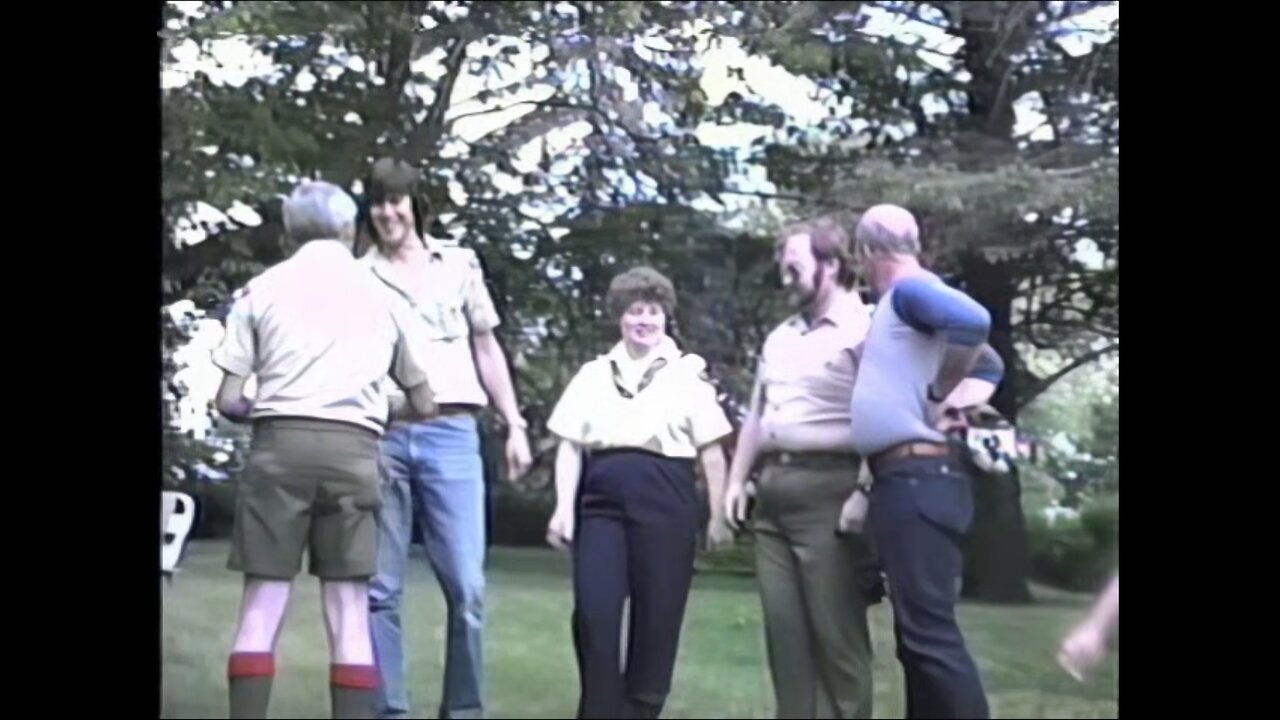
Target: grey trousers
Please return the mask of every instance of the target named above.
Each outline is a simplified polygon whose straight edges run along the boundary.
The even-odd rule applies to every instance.
[[[840,509],[856,485],[858,466],[846,468],[816,469],[777,465],[766,465],[758,486],[754,524],[758,580],[762,601],[769,661],[775,692],[778,718],[870,718],[872,713],[872,653],[867,620],[867,602],[860,573],[872,558],[863,538],[835,535]]]

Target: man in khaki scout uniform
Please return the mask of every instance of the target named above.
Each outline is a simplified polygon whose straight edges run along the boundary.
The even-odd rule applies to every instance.
[[[428,422],[394,424],[382,442],[384,485],[378,572],[370,586],[373,636],[383,690],[381,717],[406,717],[411,709],[400,611],[414,514],[421,516],[427,558],[443,591],[447,608],[444,679],[438,715],[442,718],[475,718],[483,716],[482,630],[484,621],[485,483],[477,416],[491,399],[509,429],[506,450],[508,481],[515,481],[530,465],[530,451],[505,355],[493,331],[500,322],[475,251],[442,243],[425,232],[432,220],[420,184],[420,172],[400,160],[382,159],[374,164],[367,182],[368,220],[362,228],[373,245],[360,260],[383,285],[386,293],[419,319],[414,345],[431,352],[433,385],[441,417]]]
[[[377,512],[379,507],[378,442],[391,413],[407,417],[431,411],[432,401],[421,354],[406,340],[413,317],[403,315],[351,253],[357,211],[354,201],[340,189],[327,183],[305,183],[284,202],[284,228],[302,247],[290,258],[256,277],[237,295],[226,322],[226,335],[212,357],[225,374],[216,400],[219,411],[230,419],[255,424],[250,454],[239,483],[229,568],[245,573],[243,600],[228,668],[231,718],[265,718],[275,669],[274,654],[294,578],[299,571],[304,551],[309,551],[310,573],[320,578],[331,660],[331,699],[334,718],[373,718],[377,680],[367,618],[367,580],[376,570]],[[406,392],[408,404],[390,408],[385,390],[389,378]],[[257,377],[256,398],[243,397],[248,377]]]
[[[742,427],[729,476],[726,498],[728,518],[738,525],[746,520],[746,481],[757,460],[762,467],[754,516],[758,575],[778,718],[870,718],[872,705],[871,649],[866,616],[869,553],[861,537],[836,534],[841,507],[857,485],[860,460],[851,447],[849,403],[856,373],[855,351],[870,325],[869,312],[852,288],[855,276],[847,233],[832,221],[818,220],[790,226],[781,234],[776,256],[783,282],[799,312],[779,325],[764,342],[749,415]]]

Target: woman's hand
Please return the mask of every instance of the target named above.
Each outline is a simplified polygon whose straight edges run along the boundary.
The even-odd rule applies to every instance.
[[[707,530],[706,542],[708,551],[715,551],[729,548],[733,546],[735,539],[733,530],[723,516],[715,515],[710,518]]]
[[[572,547],[575,519],[571,509],[557,508],[549,522],[546,537],[548,543],[553,547],[559,550],[566,551]]]

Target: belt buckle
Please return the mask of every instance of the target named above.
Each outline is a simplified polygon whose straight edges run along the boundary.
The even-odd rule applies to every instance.
[[[791,465],[793,457],[792,453],[785,451],[778,453],[778,460],[779,464],[784,465]]]

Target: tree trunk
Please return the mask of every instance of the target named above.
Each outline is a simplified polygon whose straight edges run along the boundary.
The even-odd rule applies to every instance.
[[[1021,503],[1021,486],[1016,467],[1012,473],[1002,475],[974,472],[974,524],[965,543],[962,597],[986,602],[1019,604],[1032,602],[1028,584],[1030,555]],[[1016,292],[1011,269],[1007,264],[989,261],[977,253],[969,253],[961,263],[966,292],[988,309],[992,318],[990,343],[1010,369],[1014,367],[1015,355],[1011,332],[1012,307]],[[1016,424],[1017,411],[1016,392],[1010,371],[990,402],[1009,421]]]

